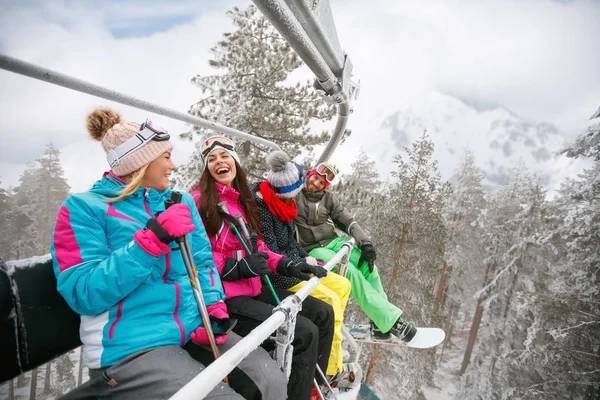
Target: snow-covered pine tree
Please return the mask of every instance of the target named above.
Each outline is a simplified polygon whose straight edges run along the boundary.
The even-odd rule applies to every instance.
[[[447,296],[452,304],[453,314],[472,312],[473,296],[478,287],[480,288],[485,266],[483,261],[485,257],[481,244],[481,239],[483,235],[482,216],[486,207],[483,186],[483,175],[480,169],[476,166],[474,154],[466,148],[460,158],[459,164],[450,181],[453,190],[448,199],[444,214],[444,218],[448,233],[444,271],[444,281],[437,290],[441,308],[443,308]],[[447,340],[450,340],[452,329],[446,329]]]
[[[435,308],[435,289],[441,275],[446,237],[442,214],[444,203],[451,191],[450,186],[442,182],[433,156],[434,144],[425,133],[409,147],[404,149],[406,154],[394,157],[397,168],[393,175],[395,180],[388,196],[375,206],[377,230],[373,232],[375,241],[378,245],[378,267],[390,301],[404,310],[403,318],[422,326],[444,326],[443,322]],[[390,385],[396,388],[395,398],[401,399],[407,393],[417,393],[422,385],[431,384],[436,365],[434,349],[410,353],[399,347],[384,353],[379,351],[379,346],[375,346],[368,364],[366,381],[371,384],[376,373],[378,377],[374,387],[381,390]]]
[[[69,194],[70,188],[64,176],[64,172],[60,162],[60,151],[51,143],[46,145],[46,149],[42,157],[37,160],[40,166],[37,171],[36,177],[37,183],[37,194],[35,201],[37,210],[35,219],[37,238],[37,245],[41,254],[49,251],[51,240],[51,236],[60,206]]]
[[[56,385],[55,383],[57,397],[58,396],[65,394],[76,387],[75,372],[75,364],[70,357],[75,353],[75,350],[72,350],[67,353],[62,355],[55,360],[56,378]]]
[[[19,179],[19,186],[14,188],[9,201],[10,207],[7,214],[7,229],[10,233],[10,246],[4,250],[5,260],[9,260],[27,258],[38,254],[35,239],[37,235],[34,224],[36,211],[34,204],[37,195],[36,190],[37,182],[36,178],[37,168],[35,164],[30,162]]]
[[[285,152],[293,157],[327,141],[330,136],[325,132],[314,134],[308,126],[310,119],[330,120],[335,112],[334,107],[324,102],[309,82],[289,83],[289,75],[302,65],[302,61],[293,50],[255,6],[251,5],[245,11],[235,7],[227,13],[233,20],[237,30],[223,34],[223,39],[211,50],[214,57],[208,63],[220,72],[210,76],[196,76],[191,81],[201,89],[202,98],[190,107],[189,113],[276,142]],[[271,149],[246,141],[237,140],[238,153],[252,180],[260,180],[264,171],[264,158]],[[199,152],[197,148],[189,162],[180,168],[175,178],[175,187],[188,188],[196,181],[202,169]],[[190,140],[197,135],[205,137],[215,133],[204,128],[194,127],[192,131],[181,136]]]
[[[25,258],[37,255],[46,254],[49,250],[52,232],[58,211],[62,202],[69,194],[69,187],[63,173],[59,158],[61,152],[51,144],[48,144],[43,156],[35,162],[30,163],[20,178],[20,184],[13,191],[8,200],[9,208],[5,214],[7,227],[11,235],[8,235],[10,242],[8,248],[3,248],[3,253],[7,260]]]
[[[543,371],[547,381],[530,390],[545,398],[550,393],[559,393],[565,397],[588,399],[600,398],[600,360],[598,353],[600,346],[600,295],[600,123],[595,123],[570,146],[562,152],[569,157],[587,157],[593,160],[592,166],[586,169],[575,179],[567,179],[563,184],[556,199],[554,212],[557,222],[553,232],[556,237],[560,238],[561,259],[554,267],[547,295],[543,299],[543,303],[546,320],[546,328],[553,339],[547,341],[547,352],[550,363]],[[600,108],[591,118],[600,118]]]
[[[460,396],[467,398],[477,397],[479,393],[500,394],[497,398],[527,398],[528,389],[544,380],[541,374],[546,356],[543,345],[548,336],[544,329],[544,318],[540,311],[540,296],[547,291],[549,273],[556,261],[554,248],[549,231],[548,206],[545,199],[545,193],[537,180],[529,175],[522,162],[510,172],[507,184],[494,193],[490,198],[488,214],[486,218],[487,244],[488,257],[485,262],[491,266],[491,276],[486,287],[476,294],[484,299],[484,309],[473,359],[462,379]]]
[[[335,191],[344,207],[352,212],[362,228],[370,232],[373,227],[373,221],[372,217],[377,210],[373,209],[373,204],[382,197],[381,188],[381,182],[375,161],[368,157],[365,151],[361,149],[356,159],[351,165],[350,173],[340,174],[340,178],[338,183],[332,186],[330,190]]]
[[[0,186],[0,226],[9,228],[9,221],[10,217],[9,213],[10,207],[10,197],[8,191]],[[0,257],[4,259],[8,259],[7,257],[10,250],[11,243],[11,235],[5,234],[0,236]]]

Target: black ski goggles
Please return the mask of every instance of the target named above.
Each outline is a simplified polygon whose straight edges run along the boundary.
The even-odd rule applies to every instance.
[[[140,132],[115,148],[109,151],[107,155],[107,160],[111,168],[118,164],[121,160],[153,140],[158,141],[166,141],[170,139],[170,134],[163,128],[155,124],[148,118],[140,127]]]

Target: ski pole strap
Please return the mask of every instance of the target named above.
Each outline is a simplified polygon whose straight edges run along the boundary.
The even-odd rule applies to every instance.
[[[150,218],[146,224],[146,228],[151,230],[158,238],[161,242],[167,244],[173,241],[175,238],[168,233],[156,219]]]

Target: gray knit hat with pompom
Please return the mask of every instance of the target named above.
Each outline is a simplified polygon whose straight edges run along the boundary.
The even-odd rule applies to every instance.
[[[289,161],[289,157],[282,151],[275,151],[266,156],[266,162],[269,168],[266,174],[267,180],[274,191],[279,198],[294,198],[298,192],[303,188],[303,172],[302,167]]]

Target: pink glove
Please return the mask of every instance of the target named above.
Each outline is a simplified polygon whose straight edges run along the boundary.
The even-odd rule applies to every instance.
[[[196,226],[192,223],[190,210],[187,204],[179,203],[171,206],[157,217],[157,220],[162,227],[166,230],[168,234],[176,238],[183,236],[195,230]]]
[[[179,237],[191,232],[196,228],[191,219],[191,215],[189,207],[185,204],[178,203],[173,205],[155,219],[172,238]],[[137,231],[134,235],[134,239],[139,246],[152,256],[157,257],[162,254],[168,254],[171,250],[167,243],[161,241],[155,232],[148,228],[145,228]]]
[[[207,307],[208,315],[218,319],[229,319],[229,316],[227,312],[227,307],[222,300]],[[203,327],[198,327],[195,331],[191,333],[191,339],[194,343],[206,345],[210,343],[206,329]],[[228,336],[226,333],[222,335],[215,335],[215,342],[218,344],[222,344],[226,341]]]
[[[207,306],[207,309],[209,316],[212,316],[218,319],[228,319],[230,318],[227,312],[227,308],[225,303],[222,301],[217,302],[211,305]]]
[[[192,341],[197,344],[206,345],[210,344],[209,338],[206,329],[203,327],[199,327],[193,332],[192,332],[190,336]],[[215,340],[216,344],[224,344],[227,340],[228,334],[221,335],[215,336]]]

